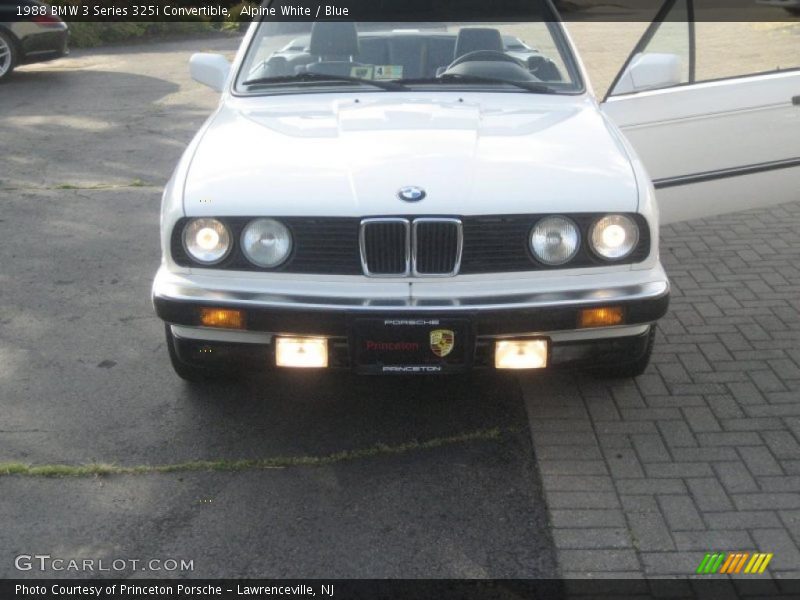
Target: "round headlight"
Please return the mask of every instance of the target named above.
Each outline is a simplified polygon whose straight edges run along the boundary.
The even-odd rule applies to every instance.
[[[273,219],[257,219],[249,223],[242,232],[241,240],[242,250],[249,261],[258,266],[269,268],[277,267],[287,259],[292,249],[292,240],[291,233],[285,225]]]
[[[619,260],[629,255],[637,244],[639,236],[638,225],[630,218],[623,215],[608,215],[598,220],[591,228],[590,237],[592,249],[601,257],[612,260]]]
[[[552,266],[564,264],[571,260],[578,252],[580,245],[580,234],[578,228],[573,221],[564,217],[547,217],[537,222],[531,232],[530,239],[530,247],[535,257],[542,262]]]
[[[211,218],[199,218],[191,220],[184,228],[183,235],[183,242],[186,252],[196,261],[203,264],[214,264],[223,260],[228,254],[231,248],[231,237],[228,229],[221,221]]]

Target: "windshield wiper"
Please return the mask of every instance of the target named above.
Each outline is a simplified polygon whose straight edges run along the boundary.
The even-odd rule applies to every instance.
[[[400,90],[404,90],[405,86],[394,81],[379,81],[346,76],[333,75],[316,73],[301,73],[296,75],[272,77],[260,77],[244,81],[243,85],[250,86],[257,85],[280,84],[293,83],[297,82],[302,83],[353,83],[367,85],[390,91]]]
[[[504,84],[517,87],[533,93],[544,94],[553,94],[558,93],[554,89],[538,82],[526,81],[517,81],[486,77],[454,73],[445,73],[440,76],[433,78],[411,79],[401,79],[396,82],[403,84],[449,83],[473,83]]]
[[[527,81],[517,81],[455,73],[445,73],[438,77],[432,78],[405,79],[395,80],[374,80],[345,76],[315,73],[302,73],[294,75],[271,77],[260,77],[247,80],[241,84],[247,86],[295,83],[352,83],[366,85],[390,91],[404,91],[408,89],[405,84],[423,84],[432,83],[436,84],[467,83],[503,84],[517,87],[533,93],[542,94],[553,94],[558,93],[553,88],[537,82]]]

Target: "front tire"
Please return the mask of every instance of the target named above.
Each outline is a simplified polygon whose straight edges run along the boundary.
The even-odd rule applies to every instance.
[[[0,82],[6,81],[18,63],[18,53],[15,41],[11,35],[2,29],[0,29]]]
[[[603,378],[634,378],[643,374],[648,367],[654,346],[655,341],[656,325],[651,325],[647,334],[646,348],[644,353],[640,356],[630,361],[623,361],[616,364],[605,367],[601,367],[590,370],[596,377]]]
[[[177,342],[169,324],[165,323],[166,344],[173,369],[177,375],[186,381],[192,383],[210,383],[230,379],[233,375],[231,371],[220,367],[210,366],[198,366],[189,364],[183,361],[178,354],[176,347]]]

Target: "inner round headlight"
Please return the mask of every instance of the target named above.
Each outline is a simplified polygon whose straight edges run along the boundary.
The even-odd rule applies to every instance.
[[[287,259],[292,249],[292,239],[291,234],[287,227],[276,220],[263,218],[251,221],[242,232],[241,241],[242,250],[249,261],[258,266],[269,268],[277,267]]]
[[[580,248],[580,233],[575,223],[568,218],[555,216],[542,219],[532,229],[530,237],[530,247],[535,257],[542,262],[552,266],[564,264],[574,258]]]
[[[591,228],[590,237],[592,249],[600,256],[607,259],[618,260],[628,256],[633,250],[638,242],[639,232],[637,224],[630,218],[624,215],[608,215],[598,220]]]
[[[228,254],[231,248],[231,237],[228,229],[221,221],[211,218],[198,218],[192,220],[184,227],[183,236],[183,242],[186,252],[196,261],[203,264],[214,264],[223,260]]]

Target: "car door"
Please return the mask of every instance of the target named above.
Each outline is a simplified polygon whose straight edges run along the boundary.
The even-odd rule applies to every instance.
[[[663,224],[677,221],[800,200],[800,53],[796,52],[800,34],[800,20],[743,23],[702,21],[697,17],[703,0],[667,0],[657,17],[637,45],[602,103],[602,110],[623,131],[638,153],[655,184]]]

